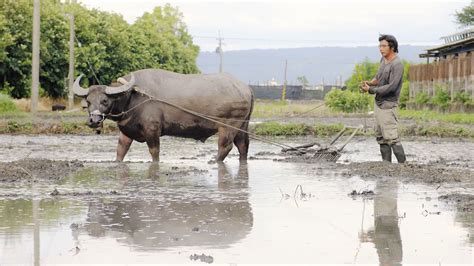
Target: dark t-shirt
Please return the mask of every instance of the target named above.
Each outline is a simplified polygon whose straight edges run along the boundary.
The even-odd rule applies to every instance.
[[[398,106],[398,102],[400,93],[402,87],[403,79],[404,68],[402,62],[397,55],[396,58],[385,64],[385,60],[382,58],[378,72],[375,78],[378,82],[378,85],[369,89],[369,93],[375,94],[375,101],[378,106],[383,109],[387,109]]]

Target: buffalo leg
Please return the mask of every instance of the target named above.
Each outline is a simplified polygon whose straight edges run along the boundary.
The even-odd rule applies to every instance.
[[[120,161],[119,162],[123,161],[123,160],[129,149],[133,141],[133,140],[128,137],[121,132],[119,134],[118,146],[117,147],[116,161]]]
[[[218,147],[218,152],[216,160],[219,161],[223,161],[232,149],[233,145],[232,143],[236,133],[234,130],[232,130],[225,128],[219,128]]]
[[[243,132],[239,132],[234,139],[234,143],[238,150],[240,155],[240,160],[247,160],[248,149],[249,145],[249,136],[248,134]]]
[[[160,141],[159,137],[156,137],[156,138],[149,140],[147,140],[147,144],[149,149],[149,151],[152,157],[152,161],[155,162],[159,162],[160,143]]]

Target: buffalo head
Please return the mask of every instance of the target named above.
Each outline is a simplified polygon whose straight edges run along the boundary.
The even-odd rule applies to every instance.
[[[92,128],[101,128],[103,120],[105,119],[107,115],[111,113],[114,103],[118,97],[123,95],[128,92],[133,88],[135,82],[135,78],[133,73],[129,82],[118,87],[112,87],[104,85],[94,85],[87,88],[82,88],[80,85],[80,81],[83,75],[80,75],[75,81],[73,85],[73,90],[75,95],[79,97],[84,98],[87,104],[87,108],[89,115],[88,126]]]

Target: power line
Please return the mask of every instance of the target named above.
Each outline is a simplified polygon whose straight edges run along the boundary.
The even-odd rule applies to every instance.
[[[98,78],[94,70],[94,69],[91,64],[87,57],[88,56],[84,57],[94,77],[100,86],[102,84]],[[78,47],[82,47],[82,45],[78,39],[77,36],[74,36],[78,45]]]
[[[252,41],[260,41],[283,42],[307,42],[312,43],[317,42],[322,43],[320,42],[329,43],[354,43],[354,40],[321,39],[281,39],[261,38],[257,38],[237,37],[225,37],[225,39],[233,40]],[[413,43],[418,43],[422,42],[424,46],[424,43],[432,45],[431,43],[435,44],[439,42],[438,40],[433,40],[429,41],[423,40],[424,41],[414,40],[406,41],[403,43],[398,44],[401,45],[418,45]],[[197,35],[192,35],[193,38],[209,39],[213,39],[220,38],[215,36]],[[375,41],[372,46],[376,46]],[[358,42],[357,45],[361,45]]]
[[[282,42],[352,42],[354,41],[346,40],[326,40],[328,39],[322,40],[310,40],[286,39],[275,39],[259,38],[255,38],[235,37],[226,37],[226,39],[232,40],[253,41],[261,41]],[[208,36],[192,35],[193,38],[210,39],[215,39],[220,37],[212,36]]]

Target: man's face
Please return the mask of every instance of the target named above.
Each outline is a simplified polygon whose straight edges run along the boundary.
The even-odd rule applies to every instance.
[[[385,57],[386,57],[392,53],[394,51],[389,47],[389,43],[385,40],[383,40],[379,42],[379,50],[382,56]]]

